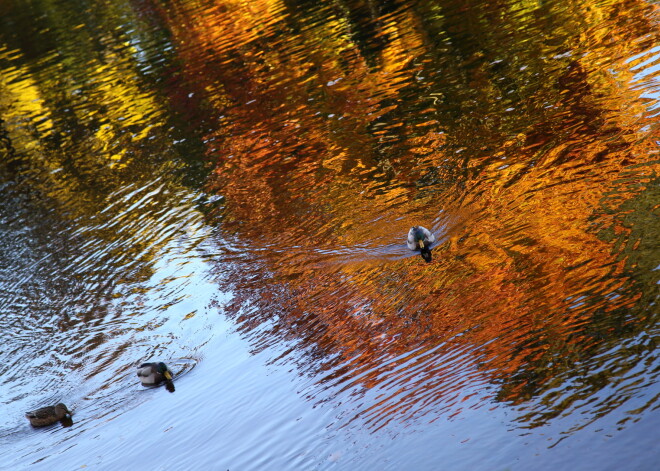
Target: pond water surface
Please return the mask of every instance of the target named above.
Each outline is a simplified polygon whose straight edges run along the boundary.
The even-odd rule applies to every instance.
[[[0,3],[0,383],[0,470],[189,470],[459,470],[654,469],[658,460],[659,397],[660,169],[660,9],[648,1],[471,1],[118,0],[5,0]],[[139,386],[135,367],[151,359],[167,362],[175,373],[175,392]],[[32,429],[23,412],[62,401],[73,411],[73,425]],[[430,228],[438,238],[430,264],[405,248],[406,233],[416,223]]]

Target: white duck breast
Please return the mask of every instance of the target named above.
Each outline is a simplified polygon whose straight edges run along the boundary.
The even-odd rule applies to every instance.
[[[140,380],[144,384],[156,384],[156,376],[157,372],[150,366],[147,367],[142,367],[138,369],[137,374]]]

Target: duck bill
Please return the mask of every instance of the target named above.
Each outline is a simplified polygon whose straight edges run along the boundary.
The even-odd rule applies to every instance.
[[[423,240],[420,240],[419,243],[420,249],[424,249],[425,247]]]
[[[165,371],[164,376],[167,380],[171,381],[172,379],[172,377],[169,371]]]

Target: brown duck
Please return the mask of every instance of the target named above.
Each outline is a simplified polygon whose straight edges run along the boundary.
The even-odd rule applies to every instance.
[[[65,420],[71,418],[71,413],[63,403],[58,403],[57,405],[40,408],[26,413],[25,416],[30,422],[32,426],[38,427],[47,426],[59,421]]]

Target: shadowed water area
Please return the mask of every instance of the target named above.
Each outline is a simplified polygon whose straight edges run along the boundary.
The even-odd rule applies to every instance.
[[[652,469],[658,462],[660,363],[657,356],[660,272],[660,8],[646,1],[311,1],[135,0],[131,1],[3,0],[0,4],[0,336],[0,469],[438,470]],[[173,372],[176,391],[141,386],[135,372],[146,361],[165,361]],[[72,413],[72,424],[32,428],[23,413],[62,401]],[[437,240],[430,264],[405,246],[407,231],[418,223],[434,231]]]

